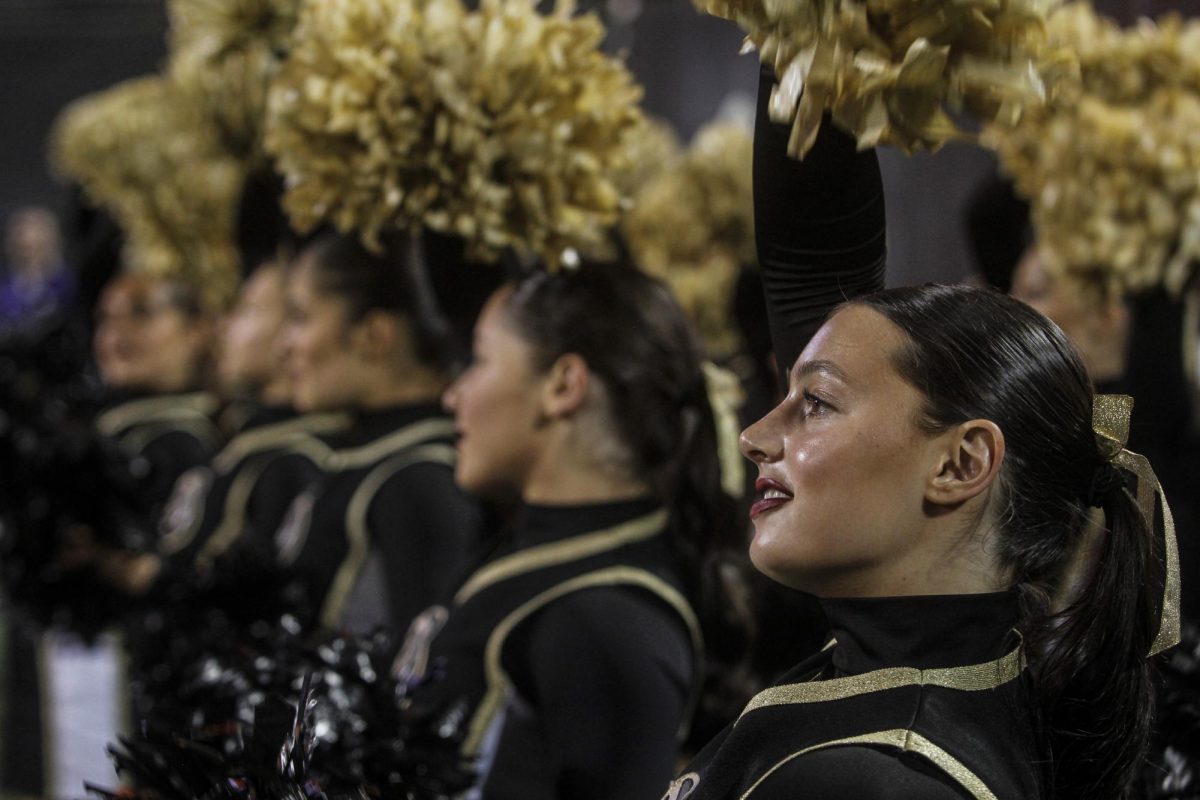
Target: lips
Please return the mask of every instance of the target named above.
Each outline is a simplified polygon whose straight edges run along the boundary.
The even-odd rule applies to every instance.
[[[752,506],[749,513],[750,518],[755,519],[759,516],[790,501],[793,497],[792,493],[780,483],[769,478],[761,477],[756,481],[755,488],[761,497]]]

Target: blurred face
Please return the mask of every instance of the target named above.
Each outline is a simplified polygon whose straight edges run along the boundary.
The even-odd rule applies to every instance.
[[[54,215],[46,209],[32,208],[16,213],[8,224],[6,236],[6,248],[10,266],[21,272],[38,272],[43,268],[57,266],[61,259],[58,223]]]
[[[1130,314],[1120,299],[1106,301],[1086,296],[1082,290],[1068,281],[1055,278],[1045,267],[1037,248],[1030,248],[1023,257],[1014,274],[1011,296],[1026,303],[1056,323],[1079,350],[1093,380],[1109,380],[1122,376],[1126,369]]]
[[[461,487],[474,494],[500,496],[520,495],[541,447],[540,432],[545,421],[541,406],[542,376],[535,368],[534,353],[530,344],[518,334],[507,316],[506,306],[511,289],[500,289],[486,304],[475,329],[471,366],[448,388],[443,397],[445,407],[454,414],[459,446],[455,477]]]
[[[294,402],[298,410],[305,412],[356,409],[377,375],[361,353],[361,324],[350,320],[345,302],[334,294],[321,291],[316,283],[316,269],[308,257],[302,257],[286,289],[288,321],[285,340],[288,376],[293,384]]]
[[[781,583],[822,596],[871,596],[873,587],[896,585],[890,579],[897,565],[915,557],[925,523],[924,498],[934,442],[917,427],[923,397],[894,368],[889,356],[904,344],[904,334],[877,311],[853,305],[836,313],[818,332],[792,368],[788,395],[774,410],[742,433],[741,451],[758,466],[757,501],[750,512],[755,530],[750,555],[758,569]]]
[[[167,281],[147,276],[125,275],[116,278],[106,287],[98,303],[94,351],[102,379],[106,385],[116,388],[166,392],[182,391],[194,388],[199,381],[202,363],[208,343],[208,327],[203,319],[185,314],[175,305],[171,286]]]
[[[227,392],[258,391],[269,384],[282,369],[279,362],[283,351],[282,337],[286,315],[283,278],[279,266],[265,265],[255,271],[242,287],[236,304],[227,317],[221,334],[217,371],[222,388]]]

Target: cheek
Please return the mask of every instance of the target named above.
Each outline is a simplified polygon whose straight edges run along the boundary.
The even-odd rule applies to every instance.
[[[814,572],[841,568],[868,561],[885,549],[897,522],[915,508],[919,514],[920,497],[911,454],[914,445],[889,432],[840,430],[805,436],[795,435],[785,438],[784,474],[794,491],[794,500],[756,519],[750,555],[757,568],[785,584],[812,591],[816,588],[808,582]]]

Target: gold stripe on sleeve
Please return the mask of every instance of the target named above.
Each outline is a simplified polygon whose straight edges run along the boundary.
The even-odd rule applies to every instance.
[[[498,624],[489,637],[485,650],[485,672],[488,688],[484,698],[477,708],[462,747],[462,754],[469,756],[479,755],[490,727],[509,695],[510,681],[503,668],[501,657],[504,643],[517,625],[552,602],[568,594],[587,588],[607,586],[635,586],[646,590],[659,597],[679,614],[688,629],[697,659],[702,658],[704,645],[699,620],[685,597],[673,586],[654,574],[642,569],[625,566],[616,566],[577,576],[556,585],[527,601],[510,613]],[[688,722],[686,713],[681,729],[685,730]],[[701,681],[703,672],[697,671],[696,680]],[[703,665],[698,659],[698,669]]]
[[[649,539],[661,533],[667,523],[668,512],[663,509],[610,528],[527,549],[496,560],[484,566],[474,573],[454,596],[455,603],[462,604],[475,594],[496,583],[523,573],[576,560],[611,550],[626,544]]]
[[[774,765],[741,796],[740,800],[747,800],[770,776],[790,762],[812,752],[839,746],[876,745],[919,754],[931,762],[954,780],[976,800],[997,800],[996,796],[980,778],[948,752],[916,732],[906,729],[892,729],[816,744],[792,754]]]
[[[886,668],[858,675],[770,687],[752,698],[738,719],[758,709],[782,705],[833,701],[875,692],[885,691],[910,686],[929,686],[966,691],[982,691],[996,688],[1018,677],[1026,666],[1022,649],[1019,645],[1006,655],[994,661],[959,667],[922,670],[909,667]]]
[[[362,480],[348,504],[345,520],[345,530],[350,550],[338,569],[322,607],[320,618],[323,628],[332,629],[339,624],[344,607],[370,551],[370,534],[366,520],[370,505],[379,489],[400,470],[421,463],[430,463],[454,466],[457,452],[452,445],[434,443],[415,448],[383,463],[377,467]]]

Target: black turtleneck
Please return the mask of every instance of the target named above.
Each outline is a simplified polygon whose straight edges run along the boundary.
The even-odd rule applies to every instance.
[[[453,449],[451,424],[435,401],[359,412],[346,432],[328,439],[332,452],[322,479],[297,499],[275,538],[282,558],[305,583],[313,610],[312,623],[366,633],[380,624],[400,636],[416,614],[448,593],[474,556],[482,535],[482,518],[477,506],[458,489],[453,480]],[[359,529],[364,529],[370,548],[362,558],[355,550]]]
[[[1016,643],[1013,630],[1017,617],[1016,597],[1010,593],[894,598],[825,599],[821,601],[836,641],[820,674],[823,679],[865,674],[894,667],[933,669],[980,664],[997,660],[1013,649]],[[812,751],[775,771],[754,790],[753,800],[796,800],[796,787],[804,786],[805,796],[825,798],[871,798],[875,800],[959,800],[973,796],[921,756],[897,750],[851,745]],[[1020,716],[997,725],[1000,730],[1022,729]],[[810,662],[792,673],[792,680],[811,667]]]
[[[929,669],[960,666],[996,660],[1013,648],[1012,633],[1018,617],[1016,595],[1009,592],[970,595],[824,599],[819,602],[826,614],[836,644],[832,651],[832,666],[839,675],[853,675],[889,667],[901,666]]]
[[[653,798],[673,771],[678,727],[685,714],[695,664],[688,634],[675,613],[664,604],[624,585],[575,592],[549,605],[516,633],[505,653],[505,664],[523,701],[510,716],[483,796],[488,800],[607,800],[611,798]],[[653,512],[658,505],[650,499],[624,502],[569,506],[530,505],[524,508],[513,540],[520,549],[530,548],[611,526]],[[553,760],[536,769],[532,765],[545,760],[548,750]]]
[[[484,800],[603,800],[658,797],[674,769],[681,723],[686,718],[696,673],[696,655],[686,621],[659,590],[637,580],[648,578],[669,593],[681,593],[679,567],[665,535],[667,515],[652,499],[580,505],[528,505],[517,509],[509,540],[470,577],[456,595],[444,627],[432,641],[429,661],[434,677],[417,687],[412,714],[427,718],[445,740],[458,741],[462,753],[480,764],[479,782]],[[493,708],[486,699],[497,673],[486,665],[496,652],[504,675],[502,705]],[[487,731],[476,738],[469,731]]]
[[[769,800],[868,798],[875,800],[948,800],[973,797],[1030,800],[1040,797],[1039,753],[1016,638],[1011,631],[1017,617],[1014,599],[1009,593],[962,596],[824,600],[822,604],[836,643],[805,661],[751,701],[737,722],[711,742],[667,791],[670,800],[724,800],[735,797]],[[854,140],[825,119],[814,146],[802,162],[787,158],[788,128],[771,123],[766,107],[774,76],[763,70],[755,132],[755,222],[773,342],[781,369],[787,370],[826,317],[841,302],[884,287],[885,224],[881,178],[873,151],[858,152]]]

